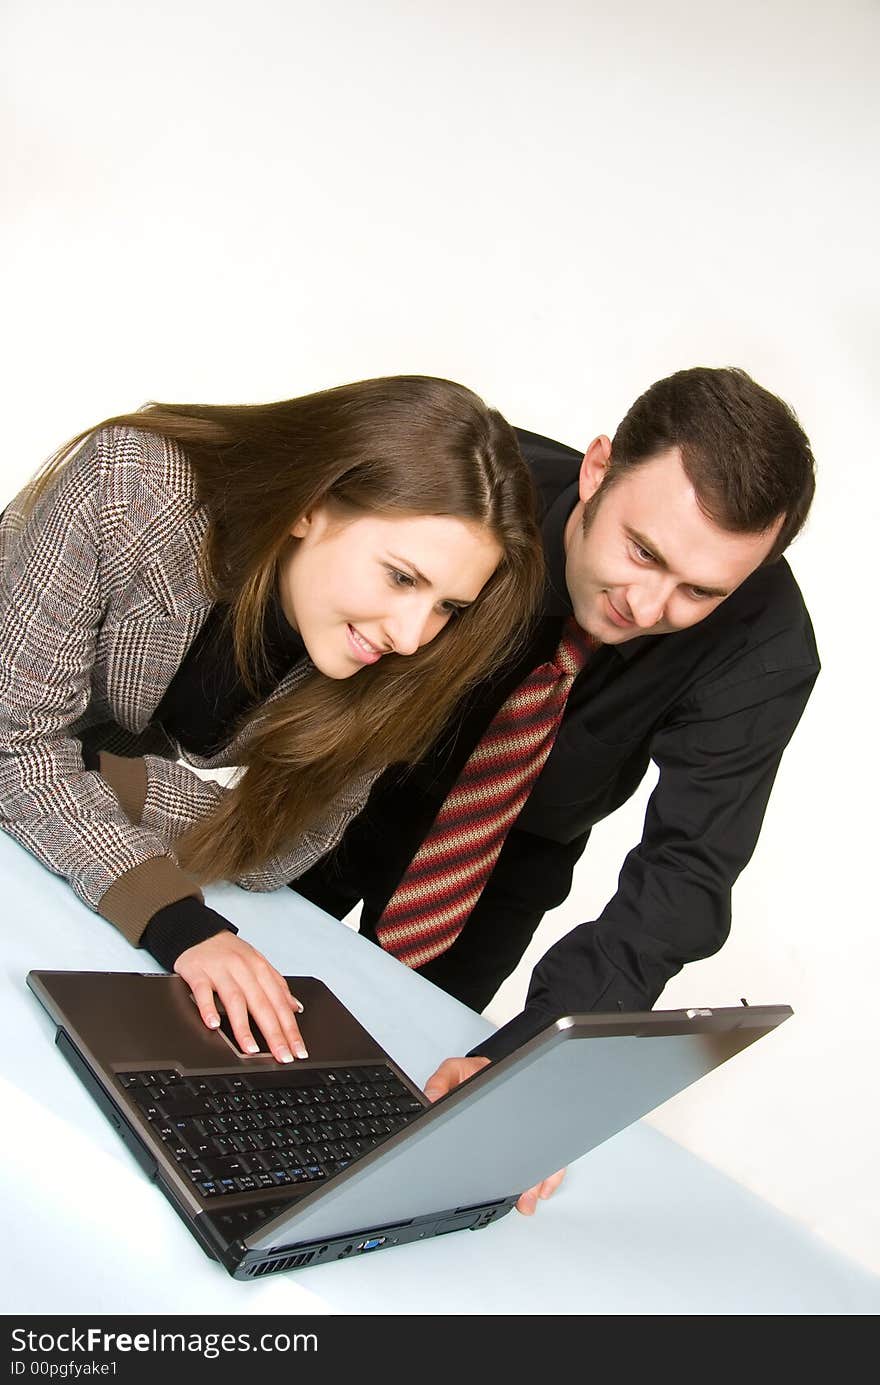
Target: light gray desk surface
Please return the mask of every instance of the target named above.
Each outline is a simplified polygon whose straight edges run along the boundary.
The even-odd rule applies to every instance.
[[[148,954],[133,949],[109,925],[83,907],[68,888],[0,832],[3,928],[1,1089],[5,1123],[22,1142],[17,1147],[5,1141],[2,1155],[4,1248],[0,1295],[4,1314],[172,1313],[287,1314],[875,1314],[880,1308],[879,1280],[642,1122],[574,1163],[560,1192],[529,1220],[512,1213],[496,1226],[249,1283],[238,1282],[206,1257],[155,1186],[146,1178],[54,1047],[54,1027],[24,984],[29,969],[159,971]],[[264,896],[220,886],[206,894],[283,972],[322,978],[417,1082],[423,1083],[444,1056],[465,1052],[490,1030],[488,1023],[286,889]]]

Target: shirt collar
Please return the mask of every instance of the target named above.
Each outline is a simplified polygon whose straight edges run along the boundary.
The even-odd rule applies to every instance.
[[[545,560],[545,611],[548,616],[568,617],[574,613],[566,582],[565,573],[566,559],[564,536],[565,525],[578,500],[578,485],[576,480],[558,496],[549,507],[542,524],[542,532]]]

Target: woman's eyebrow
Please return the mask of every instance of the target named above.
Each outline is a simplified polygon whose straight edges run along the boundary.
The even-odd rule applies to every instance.
[[[389,550],[386,554],[387,559],[409,570],[416,580],[426,586],[433,585],[429,578],[425,576],[411,560],[400,555],[393,554]],[[467,597],[451,597],[447,598],[450,603],[462,608],[472,605],[474,599]]]
[[[399,564],[408,568],[417,580],[427,585],[431,585],[430,579],[425,576],[416,566],[412,561],[405,557],[388,552],[387,557]]]

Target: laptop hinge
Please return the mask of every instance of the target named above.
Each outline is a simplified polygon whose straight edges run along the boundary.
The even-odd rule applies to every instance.
[[[247,1248],[241,1239],[230,1240],[221,1234],[209,1213],[201,1212],[193,1218],[184,1217],[192,1226],[207,1252],[222,1263],[231,1271],[235,1269],[247,1253]]]

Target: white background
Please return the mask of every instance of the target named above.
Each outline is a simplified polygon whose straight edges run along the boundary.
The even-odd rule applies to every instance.
[[[579,445],[613,429],[631,402],[651,381],[689,364],[740,365],[793,404],[814,444],[821,479],[810,527],[789,555],[813,615],[825,669],[779,776],[756,857],[736,889],[733,937],[717,957],[690,967],[664,992],[663,1005],[790,1002],[797,1014],[778,1032],[663,1110],[661,1127],[864,1265],[880,1270],[877,1086],[877,570],[878,198],[878,6],[869,0],[742,0],[737,4],[581,0],[421,2],[153,0],[6,0],[0,36],[7,205],[2,251],[3,502],[51,449],[83,427],[149,399],[260,402],[373,375],[410,371],[446,375],[472,386],[516,423]],[[623,855],[639,836],[646,791],[595,833],[568,903],[543,923],[534,956],[567,927],[597,913],[612,892]],[[528,966],[502,987],[489,1015],[500,1022],[520,1008]]]

